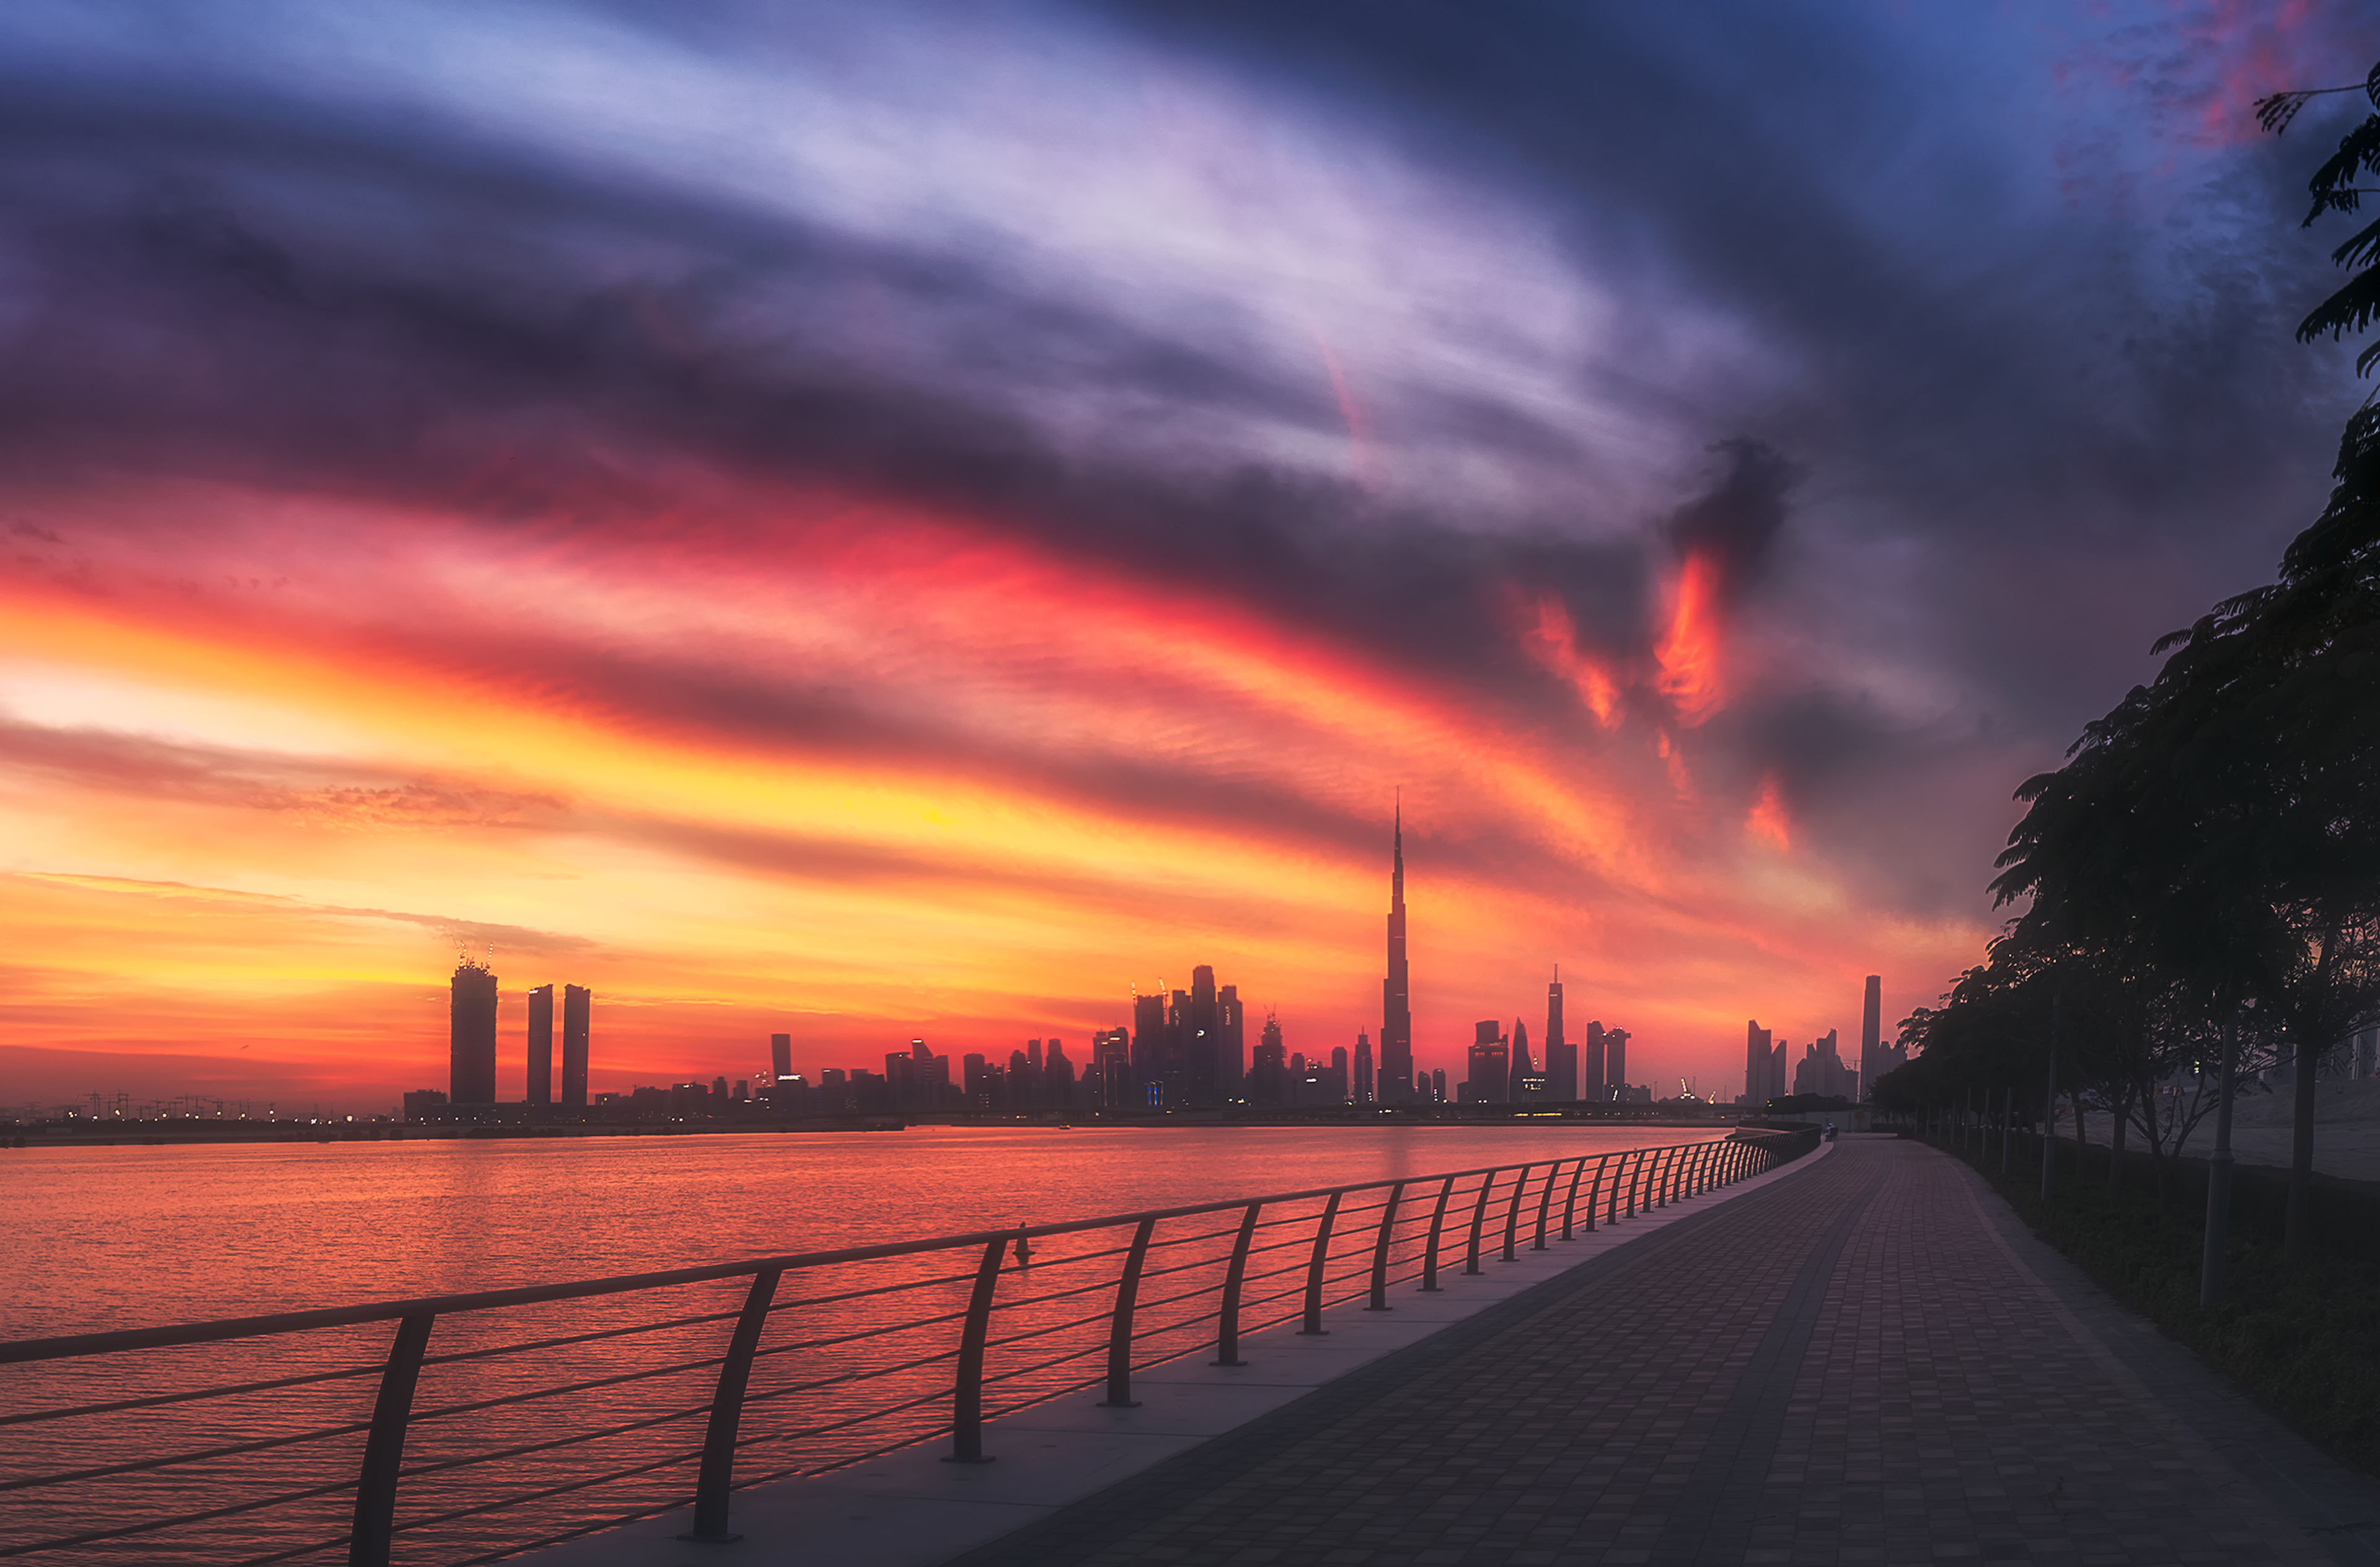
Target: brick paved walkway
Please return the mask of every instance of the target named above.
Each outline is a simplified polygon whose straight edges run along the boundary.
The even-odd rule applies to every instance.
[[[2177,1563],[2380,1562],[2380,1485],[2331,1464],[2230,1394],[2180,1352],[2144,1331],[2022,1231],[1964,1167],[1917,1144],[1849,1139],[1809,1171],[1659,1232],[1322,1389],[1285,1408],[958,1560],[964,1567],[1170,1563],[1422,1564],[2020,1561]]]

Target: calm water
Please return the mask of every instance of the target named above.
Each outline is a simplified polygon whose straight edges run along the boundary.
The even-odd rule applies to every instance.
[[[0,1241],[9,1260],[0,1340],[605,1276],[1027,1223],[1714,1136],[1707,1129],[1408,1126],[1389,1128],[1039,1129],[915,1128],[905,1132],[304,1145],[0,1150]]]
[[[0,1229],[11,1260],[0,1338],[18,1338],[597,1277],[1659,1145],[1711,1139],[1713,1129],[1496,1127],[914,1130],[899,1133],[29,1150],[0,1153]],[[716,1319],[642,1332],[652,1322],[734,1311],[745,1286],[734,1282],[439,1318],[418,1400],[399,1509],[401,1562],[462,1561],[683,1500],[725,1324]],[[338,1559],[361,1437],[340,1428],[369,1417],[373,1375],[33,1425],[0,1425],[0,1480],[286,1437],[290,1444],[137,1475],[13,1492],[0,1521],[0,1549],[86,1527],[96,1513],[120,1524],[255,1501],[256,1511],[91,1545],[77,1554],[108,1561]],[[975,1253],[932,1254],[786,1276],[755,1369],[739,1477],[812,1472],[947,1430],[951,1353]],[[1099,1369],[1121,1232],[1050,1238],[1002,1278],[987,1367],[989,1412],[1076,1392]],[[391,1330],[370,1327],[0,1369],[0,1415],[378,1367]],[[1235,1214],[1161,1226],[1142,1293],[1140,1360],[1211,1351],[1211,1312]],[[1245,1289],[1249,1331],[1294,1314],[1319,1204],[1269,1209]],[[1327,1263],[1334,1300],[1360,1294],[1379,1220],[1378,1197],[1353,1198]],[[1416,1272],[1431,1203],[1407,1202],[1392,1233],[1392,1273]],[[1445,1246],[1459,1248],[1467,1204],[1458,1196]],[[552,1346],[480,1359],[488,1348],[552,1341]],[[566,1386],[579,1390],[514,1405],[507,1398]]]

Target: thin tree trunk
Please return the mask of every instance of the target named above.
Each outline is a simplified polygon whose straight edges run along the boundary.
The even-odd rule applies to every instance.
[[[2296,1033],[2293,1055],[2295,1066],[2291,1160],[2287,1196],[2284,1263],[2294,1268],[2305,1261],[2311,1250],[2308,1210],[2313,1168],[2316,1081],[2314,1069],[2322,1043],[2312,1027]],[[2316,994],[2326,991],[2339,933],[2335,929],[2325,931],[2314,982]]]
[[[2308,1206],[2312,1181],[2316,1097],[2315,1065],[2318,1052],[2310,1039],[2296,1043],[2291,1161],[2287,1198],[2284,1261],[2292,1268],[2305,1262],[2310,1250]]]
[[[2131,1106],[2133,1101],[2133,1091],[2128,1085],[2116,1105],[2112,1128],[2108,1174],[2108,1188],[2112,1192],[2119,1188],[2120,1178],[2120,1170],[2124,1154],[2127,1126]]]

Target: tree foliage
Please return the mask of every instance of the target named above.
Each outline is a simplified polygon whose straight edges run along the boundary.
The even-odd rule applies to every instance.
[[[2015,796],[2027,806],[1990,884],[1998,901],[2026,911],[1944,1000],[1904,1024],[1903,1038],[1925,1051],[1889,1093],[1942,1097],[1990,1084],[2015,1088],[2027,1072],[2046,1093],[2048,997],[2060,1008],[2059,1090],[2085,1095],[2140,1131],[2161,1168],[2204,1109],[2205,1066],[2224,1028],[2245,1031],[2250,1066],[2285,1060],[2296,1070],[2291,1248],[2302,1246],[2303,1195],[2311,1176],[2314,1072],[2323,1055],[2380,1010],[2380,410],[2368,399],[2346,422],[2325,509],[2287,548],[2275,581],[2228,599],[2155,648],[2168,657],[2156,677],[2086,728],[2058,770],[2026,780]],[[2362,226],[2333,253],[2350,278],[2301,323],[2301,341],[2364,333],[2380,314],[2380,221]],[[2330,213],[2358,214],[2366,175],[2380,175],[2380,112],[2350,132],[2312,178],[2309,225]],[[2282,131],[2323,88],[2278,95],[2257,105],[2267,130]],[[2358,87],[2380,111],[2380,66]],[[2359,374],[2380,361],[2378,342],[2358,356]]]

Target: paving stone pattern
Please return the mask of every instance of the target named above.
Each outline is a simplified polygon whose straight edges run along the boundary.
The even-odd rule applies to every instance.
[[[1849,1138],[1808,1171],[1666,1228],[1322,1389],[1279,1412],[959,1559],[964,1567],[1243,1563],[1476,1567],[1577,1562],[1838,1562],[2306,1563],[2380,1561],[2380,1487],[2325,1461],[2226,1391],[2187,1355],[2109,1335],[2110,1306],[2069,1269],[2052,1278],[2038,1248],[1961,1165],[1918,1144]]]

